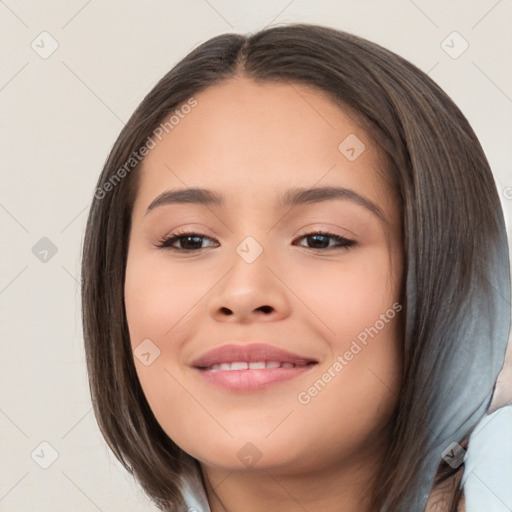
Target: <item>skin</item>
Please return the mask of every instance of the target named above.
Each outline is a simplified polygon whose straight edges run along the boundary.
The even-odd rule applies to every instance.
[[[364,130],[324,94],[298,84],[259,83],[240,77],[214,86],[195,96],[198,104],[145,158],[133,211],[125,283],[125,303],[132,348],[148,338],[160,349],[160,356],[147,366],[134,357],[137,373],[150,407],[164,430],[179,447],[200,461],[212,512],[277,510],[369,511],[367,500],[377,469],[389,440],[389,422],[396,405],[402,367],[400,313],[387,323],[307,405],[299,402],[297,396],[315,383],[351,345],[360,332],[373,325],[395,302],[399,304],[403,269],[400,216],[393,190],[385,180],[386,161]],[[207,384],[189,364],[201,354],[230,342],[265,342],[317,360],[318,364],[300,377],[254,392],[226,391]],[[314,187],[335,186],[349,188],[375,203],[383,211],[384,220],[354,201],[339,199],[277,209],[273,202],[291,187]],[[145,212],[149,204],[165,189],[201,187],[224,193],[227,205],[166,204]],[[203,234],[202,249],[186,254],[156,247],[160,239],[179,229]],[[330,248],[318,249],[307,235],[324,229],[357,242],[352,248],[338,247],[336,238],[323,240]],[[355,134],[367,147],[355,161],[349,161],[337,147],[350,134]],[[246,236],[252,236],[264,251],[249,265],[235,250]],[[249,442],[261,458],[253,465],[246,465],[237,454]]]

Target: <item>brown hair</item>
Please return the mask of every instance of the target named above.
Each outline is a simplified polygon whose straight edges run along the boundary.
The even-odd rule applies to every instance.
[[[402,208],[405,259],[403,299],[404,313],[404,373],[393,425],[393,435],[372,496],[372,510],[400,512],[423,511],[439,464],[438,482],[455,471],[441,460],[441,453],[451,442],[465,439],[485,413],[504,356],[510,320],[510,280],[505,226],[496,187],[482,148],[462,112],[428,76],[406,60],[376,44],[336,29],[306,24],[277,26],[249,35],[227,34],[214,37],[193,50],[167,73],[145,97],[119,135],[101,173],[89,215],[83,247],[82,278],[83,327],[90,387],[95,415],[105,440],[126,469],[134,474],[152,500],[162,509],[179,511],[183,505],[179,481],[186,455],[164,432],[149,409],[135,371],[125,313],[123,289],[132,208],[137,189],[138,165],[110,187],[105,186],[148,138],[163,119],[193,95],[228,78],[242,75],[254,80],[307,85],[325,93],[342,108],[355,112],[390,161],[390,175]]]

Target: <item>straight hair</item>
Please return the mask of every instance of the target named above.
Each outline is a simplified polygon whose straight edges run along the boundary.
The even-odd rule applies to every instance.
[[[397,407],[392,419],[393,434],[371,495],[372,510],[387,512],[423,512],[431,486],[451,476],[456,470],[440,458],[444,448],[467,439],[486,411],[503,361],[510,327],[510,274],[506,231],[499,196],[487,161],[476,135],[457,106],[424,72],[394,53],[357,36],[331,28],[308,24],[292,24],[264,29],[251,35],[227,34],[216,36],[194,49],[168,72],[143,99],[115,141],[98,181],[87,222],[82,255],[82,317],[89,384],[95,416],[105,440],[123,466],[138,480],[147,494],[161,510],[181,511],[185,503],[179,486],[188,456],[168,437],[155,418],[145,398],[135,370],[124,306],[124,281],[133,206],[138,186],[140,161],[114,185],[112,179],[170,114],[206,88],[237,77],[246,77],[257,82],[303,84],[325,94],[342,109],[356,116],[389,161],[387,172],[400,203],[404,253],[403,322],[403,373]]]

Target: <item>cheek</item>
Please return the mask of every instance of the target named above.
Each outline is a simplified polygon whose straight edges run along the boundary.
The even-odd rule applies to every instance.
[[[378,438],[378,434],[388,425],[397,404],[401,370],[400,358],[390,331],[383,331],[349,361],[344,357],[343,368],[338,374],[331,363],[320,371],[302,391],[300,397],[302,402],[294,411],[294,421],[302,425],[301,438],[310,440],[308,449],[310,453],[309,462],[322,460],[334,463],[338,460],[351,457],[359,457],[368,450],[369,440]],[[275,442],[286,442],[286,431],[276,432]]]
[[[135,366],[143,391],[157,419],[163,419],[163,427],[175,422],[166,420],[172,411],[182,409],[193,410],[193,403],[188,403],[188,396],[180,384],[183,380],[183,346],[195,337],[201,321],[205,321],[207,294],[222,275],[221,271],[189,262],[171,263],[161,254],[149,255],[135,246],[127,261],[124,291],[126,316]],[[145,358],[140,356],[147,353],[151,354]]]
[[[193,416],[200,416],[202,411],[194,409],[197,405],[184,390],[180,383],[183,379],[179,369],[180,339],[185,336],[184,329],[190,329],[190,321],[193,317],[194,306],[203,294],[200,284],[190,273],[177,270],[160,258],[153,259],[139,256],[136,249],[128,256],[124,289],[126,314],[135,368],[145,397],[157,421],[171,438],[183,438],[182,421],[176,422],[176,411],[186,410]]]
[[[304,438],[313,439],[310,445],[313,460],[350,456],[363,448],[367,440],[386,425],[396,407],[403,369],[402,360],[402,341],[400,323],[402,307],[400,303],[399,284],[391,278],[387,253],[375,253],[374,257],[360,260],[352,265],[329,272],[329,278],[322,274],[315,274],[317,286],[313,289],[304,287],[301,293],[308,298],[304,300],[321,317],[322,321],[329,329],[321,330],[327,342],[330,356],[295,397],[299,406],[295,408],[294,419],[302,425]],[[330,450],[335,443],[339,451]],[[280,441],[287,442],[284,436]]]
[[[176,338],[176,332],[180,331],[187,322],[194,307],[207,292],[211,284],[208,279],[200,279],[197,272],[191,273],[177,266],[170,267],[163,258],[147,261],[137,260],[135,255],[132,261],[128,260],[125,283],[125,306],[132,347],[134,348],[144,339],[148,338],[158,340]]]
[[[305,280],[303,269],[298,269],[294,276],[290,275],[289,280],[294,291],[308,308],[317,315],[324,327],[321,331],[322,335],[329,339],[331,348],[337,350],[345,350],[348,341],[363,333],[360,337],[364,337],[365,329],[372,327],[378,322],[379,331],[382,323],[381,315],[385,315],[395,302],[400,302],[400,283],[392,276],[389,261],[389,253],[380,248],[363,252],[354,253],[342,261],[325,262],[309,269]],[[393,318],[396,312],[391,310],[387,316]]]
[[[338,264],[331,267],[320,267],[308,274],[307,283],[297,286],[302,299],[322,320],[321,334],[327,342],[330,355],[296,398],[303,408],[305,425],[311,425],[312,429],[321,427],[326,436],[337,438],[341,424],[347,437],[361,440],[373,430],[385,422],[394,409],[399,391],[402,371],[402,335],[400,325],[402,306],[400,302],[400,281],[393,278],[389,262],[389,252],[382,250],[375,250],[353,258],[345,266]]]

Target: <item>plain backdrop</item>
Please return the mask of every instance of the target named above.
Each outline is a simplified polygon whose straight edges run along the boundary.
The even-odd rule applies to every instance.
[[[93,416],[87,382],[80,318],[80,253],[86,218],[96,181],[108,153],[124,123],[147,92],[179,60],[201,42],[224,32],[254,32],[268,25],[296,22],[318,23],[361,35],[407,58],[431,76],[457,103],[476,131],[491,163],[510,231],[512,222],[512,58],[512,0],[447,1],[443,0],[341,1],[284,0],[255,2],[230,0],[146,1],[53,0],[47,1],[0,0],[0,153],[1,157],[0,220],[1,235],[0,268],[1,353],[0,360],[0,511],[19,512],[71,510],[75,512],[130,512],[157,511],[131,477],[122,469],[104,443]],[[512,512],[512,409],[510,405],[485,418],[470,445],[465,479],[468,512]]]

